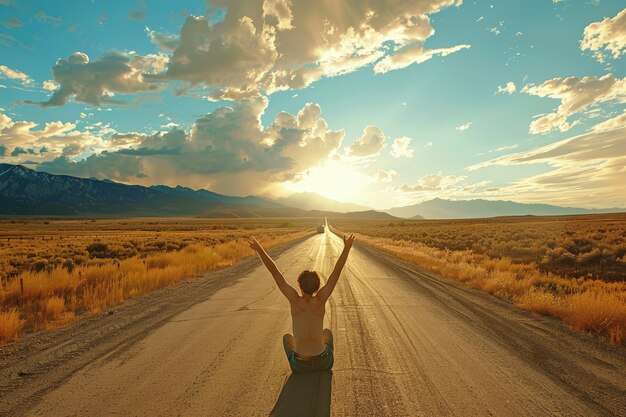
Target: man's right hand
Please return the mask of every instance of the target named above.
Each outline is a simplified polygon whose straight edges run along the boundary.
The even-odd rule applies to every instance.
[[[248,239],[247,240],[250,246],[250,248],[258,252],[258,250],[259,252],[262,248],[260,244],[256,239],[254,236],[252,236]]]
[[[349,236],[343,235],[344,248],[349,250],[349,248],[350,250],[355,239],[354,233]]]

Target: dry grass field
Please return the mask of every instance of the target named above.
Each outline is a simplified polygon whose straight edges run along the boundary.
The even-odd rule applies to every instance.
[[[253,253],[243,238],[253,234],[268,248],[312,234],[320,219],[252,219],[248,220],[190,219],[72,219],[0,219],[0,343],[17,339],[22,333],[57,327],[73,320],[81,314],[93,314],[128,299],[164,286],[168,286],[211,269],[229,265]]]
[[[355,233],[360,241],[392,254],[410,262],[494,295],[511,301],[518,306],[539,313],[558,317],[574,328],[599,334],[613,344],[621,345],[626,335],[626,213],[601,215],[550,217],[527,217],[437,221],[412,220],[396,221],[375,221],[335,220],[333,224],[339,232]]]

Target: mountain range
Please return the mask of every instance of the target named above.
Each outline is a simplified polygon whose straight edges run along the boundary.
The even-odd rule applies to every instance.
[[[20,165],[0,164],[0,215],[51,215],[74,216],[187,216],[210,217],[338,217],[393,219],[392,215],[372,210],[366,210],[341,213],[325,210],[308,210],[286,206],[281,203],[255,196],[240,197],[223,195],[206,190],[195,190],[181,186],[171,187],[161,185],[148,187],[122,184],[108,180],[86,179],[63,175],[55,175],[30,169]]]
[[[472,200],[451,201],[437,198],[418,204],[378,211],[357,204],[335,201],[314,193],[296,193],[288,197],[275,200],[254,196],[229,196],[202,189],[196,190],[180,186],[173,187],[158,185],[148,187],[117,183],[109,180],[87,179],[36,171],[20,165],[0,164],[0,215],[116,216],[190,216],[222,218],[283,217],[337,217],[383,219],[405,218],[409,219],[440,219],[477,218],[503,216],[588,214],[626,211],[626,209],[586,209],[556,206],[544,204],[525,204],[508,201]]]
[[[243,197],[235,196],[229,196],[220,194],[210,191],[204,189],[194,190],[190,188],[180,186],[172,187],[161,185],[150,186],[149,188],[169,195],[181,197],[187,197],[206,202],[218,204],[239,205],[265,207],[285,207],[282,204],[255,196],[252,195]]]
[[[419,204],[394,208],[384,211],[396,217],[418,219],[424,218],[431,219],[488,218],[486,217],[534,215],[538,216],[561,215],[592,214],[619,212],[624,212],[626,209],[617,208],[605,209],[588,209],[556,206],[545,204],[527,204],[501,200],[497,201],[480,199],[455,201],[436,198]]]

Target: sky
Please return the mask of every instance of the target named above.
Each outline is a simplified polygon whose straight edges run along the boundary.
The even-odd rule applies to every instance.
[[[0,163],[18,163],[40,171],[144,185],[161,184],[205,188],[222,194],[279,197],[306,191],[379,209],[414,204],[434,198],[507,200],[590,208],[626,207],[626,8],[618,0],[501,0],[497,1],[439,0],[379,0],[340,2],[335,0],[97,1],[68,1],[0,0]]]

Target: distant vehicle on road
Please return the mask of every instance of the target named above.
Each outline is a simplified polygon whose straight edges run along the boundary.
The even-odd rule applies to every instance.
[[[317,228],[317,233],[325,233],[325,226],[323,225],[319,225]]]

